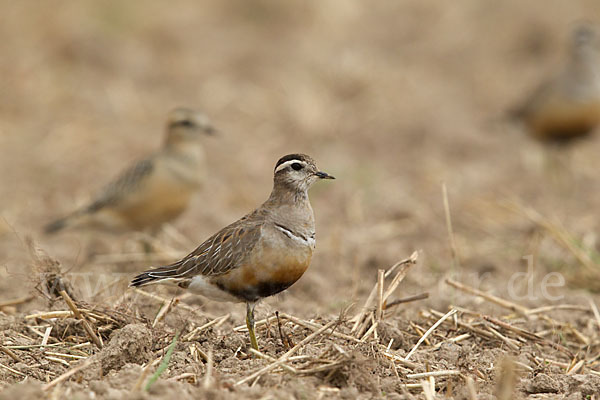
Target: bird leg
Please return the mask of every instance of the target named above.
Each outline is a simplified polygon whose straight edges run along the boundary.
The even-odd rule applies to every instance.
[[[251,347],[258,351],[258,346],[257,341],[254,330],[255,323],[254,318],[254,311],[255,303],[248,302],[246,304],[247,308],[246,319],[246,323],[250,337]]]

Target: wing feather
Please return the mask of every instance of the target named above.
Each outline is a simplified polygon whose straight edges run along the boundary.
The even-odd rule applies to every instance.
[[[152,158],[147,158],[136,163],[124,171],[113,181],[104,187],[96,198],[86,209],[87,212],[95,212],[105,207],[119,203],[119,201],[130,193],[138,189],[143,182],[152,172],[154,168],[154,162]]]
[[[224,274],[242,265],[260,239],[262,222],[260,218],[250,218],[246,217],[224,228],[204,242],[190,254],[178,262],[144,272],[133,279],[130,286],[141,286],[153,283],[160,283],[161,281],[188,282],[196,275],[215,276]]]

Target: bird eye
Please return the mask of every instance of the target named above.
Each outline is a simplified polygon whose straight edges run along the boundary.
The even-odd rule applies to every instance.
[[[303,168],[302,164],[298,163],[294,163],[291,165],[292,169],[293,169],[297,171],[302,169]]]
[[[179,122],[178,125],[185,127],[192,127],[194,125],[192,121],[186,119]]]

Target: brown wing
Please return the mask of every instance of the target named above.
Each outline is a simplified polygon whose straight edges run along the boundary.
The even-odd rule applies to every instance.
[[[159,283],[163,280],[174,281],[187,281],[197,275],[212,276],[224,274],[242,264],[258,241],[261,232],[262,220],[253,215],[255,219],[246,217],[224,228],[204,242],[190,254],[176,263],[144,272],[133,279],[130,286],[141,286],[152,283]]]
[[[143,185],[146,178],[150,176],[154,168],[154,163],[153,158],[147,158],[136,163],[124,171],[113,181],[103,188],[93,201],[87,206],[77,210],[66,216],[52,222],[44,227],[44,232],[50,234],[59,231],[76,222],[77,219],[87,214],[92,214],[106,207],[109,207],[119,203],[122,199],[132,192],[138,189]]]
[[[95,212],[107,206],[113,205],[117,203],[123,198],[140,187],[145,179],[151,174],[154,168],[154,159],[151,157],[136,163],[122,172],[117,178],[102,189],[100,193],[96,198],[86,209],[87,212]]]

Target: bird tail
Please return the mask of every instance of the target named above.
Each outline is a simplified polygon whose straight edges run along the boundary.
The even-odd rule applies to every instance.
[[[58,232],[62,230],[68,226],[71,225],[72,217],[71,215],[64,217],[56,220],[48,224],[44,227],[44,233],[47,234],[53,234]]]
[[[177,283],[187,280],[182,275],[178,264],[173,264],[146,271],[133,278],[128,287],[140,287],[153,284],[163,284],[168,283],[179,284]]]
[[[87,214],[87,210],[83,209],[74,212],[64,217],[58,219],[48,224],[44,228],[44,234],[53,234],[58,232],[70,226],[76,225],[79,220],[86,214]]]

